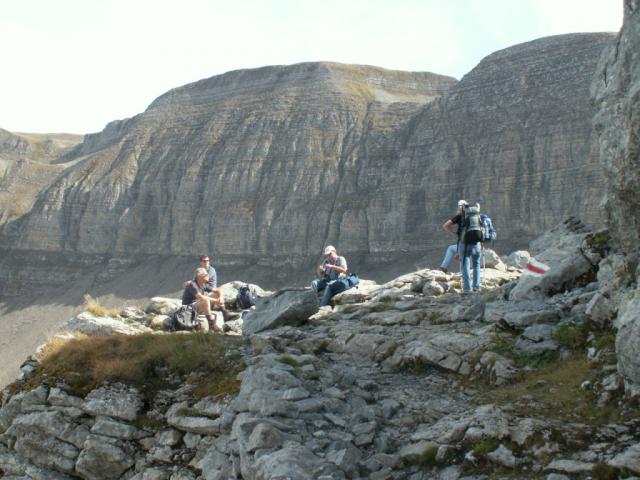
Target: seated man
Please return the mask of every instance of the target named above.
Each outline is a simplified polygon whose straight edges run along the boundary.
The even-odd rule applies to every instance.
[[[197,314],[201,314],[206,316],[210,331],[220,332],[222,330],[216,325],[211,312],[211,302],[213,299],[206,295],[205,287],[209,277],[207,270],[203,268],[196,269],[195,280],[188,281],[183,292],[182,301],[182,305],[192,305]]]
[[[338,255],[334,246],[329,245],[324,250],[325,259],[323,263],[318,266],[317,273],[318,278],[311,282],[311,286],[318,294],[324,290],[322,298],[320,302],[320,306],[330,305],[330,301],[331,297],[347,289],[348,285],[346,281],[347,265],[346,259]]]
[[[208,279],[204,287],[204,294],[209,298],[212,309],[213,308],[221,311],[225,322],[226,321],[238,318],[239,314],[230,312],[226,310],[221,289],[217,288],[217,274],[215,269],[210,264],[210,259],[208,255],[201,255],[199,257],[201,268],[205,269],[208,275]],[[182,284],[185,289],[189,282],[187,281]],[[197,277],[194,277],[193,282],[197,282]]]

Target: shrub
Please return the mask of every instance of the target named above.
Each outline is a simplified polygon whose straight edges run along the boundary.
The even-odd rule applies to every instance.
[[[562,346],[572,350],[580,350],[585,349],[590,326],[589,322],[585,322],[577,326],[566,323],[560,326],[554,334],[554,339]]]

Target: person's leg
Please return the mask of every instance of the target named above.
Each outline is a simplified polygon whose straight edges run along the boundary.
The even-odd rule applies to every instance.
[[[323,306],[330,305],[331,293],[331,289],[330,287],[331,283],[329,283],[324,290],[321,301],[320,302],[320,306]]]
[[[464,245],[461,252],[462,263],[462,267],[463,289],[466,292],[471,291],[470,272],[470,262],[471,260],[468,250]]]
[[[457,244],[449,245],[446,251],[445,256],[441,264],[441,268],[445,270],[447,270],[454,256],[457,251]]]
[[[311,283],[311,288],[318,293],[322,291],[326,286],[327,282],[326,279],[314,279]]]
[[[473,270],[474,268],[473,277],[473,290],[480,290],[481,260],[481,247],[480,243],[477,243],[472,250]]]
[[[330,305],[330,299],[334,296],[344,291],[348,288],[345,279],[339,279],[329,282],[326,286],[320,306]]]
[[[194,303],[195,311],[200,315],[205,315],[210,331],[220,331],[220,329],[215,325],[215,321],[211,312],[210,300],[204,301],[199,300]]]

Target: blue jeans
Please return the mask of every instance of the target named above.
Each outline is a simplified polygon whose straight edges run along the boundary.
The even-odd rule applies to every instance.
[[[446,253],[444,259],[441,264],[441,267],[447,270],[455,254],[457,253],[458,249],[458,244],[454,244],[452,245],[451,245],[447,248]]]
[[[326,279],[316,279],[311,282],[311,286],[314,291],[319,292],[324,290],[322,298],[320,301],[320,306],[330,305],[330,301],[331,297],[347,289],[346,281],[341,279],[330,281]]]
[[[480,270],[481,248],[481,244],[479,243],[468,245],[461,244],[461,248],[463,287],[463,291],[471,291],[470,278],[470,265],[473,261],[473,290],[479,290],[480,286]]]

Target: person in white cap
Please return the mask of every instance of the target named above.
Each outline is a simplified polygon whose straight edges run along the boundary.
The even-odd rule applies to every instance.
[[[459,253],[460,236],[464,212],[464,207],[469,204],[464,200],[459,200],[457,214],[453,217],[445,222],[442,227],[446,232],[453,236],[457,237],[456,243],[451,245],[448,247],[444,258],[441,264],[440,268],[444,273],[448,273],[448,268],[455,254]],[[454,224],[458,226],[456,233],[451,229]]]
[[[311,282],[312,289],[318,293],[323,292],[322,298],[320,302],[320,306],[329,305],[331,297],[347,289],[347,285],[343,280],[346,276],[348,270],[347,261],[343,256],[339,256],[334,246],[330,245],[325,248],[323,252],[325,259],[322,264],[317,267],[317,278]]]

